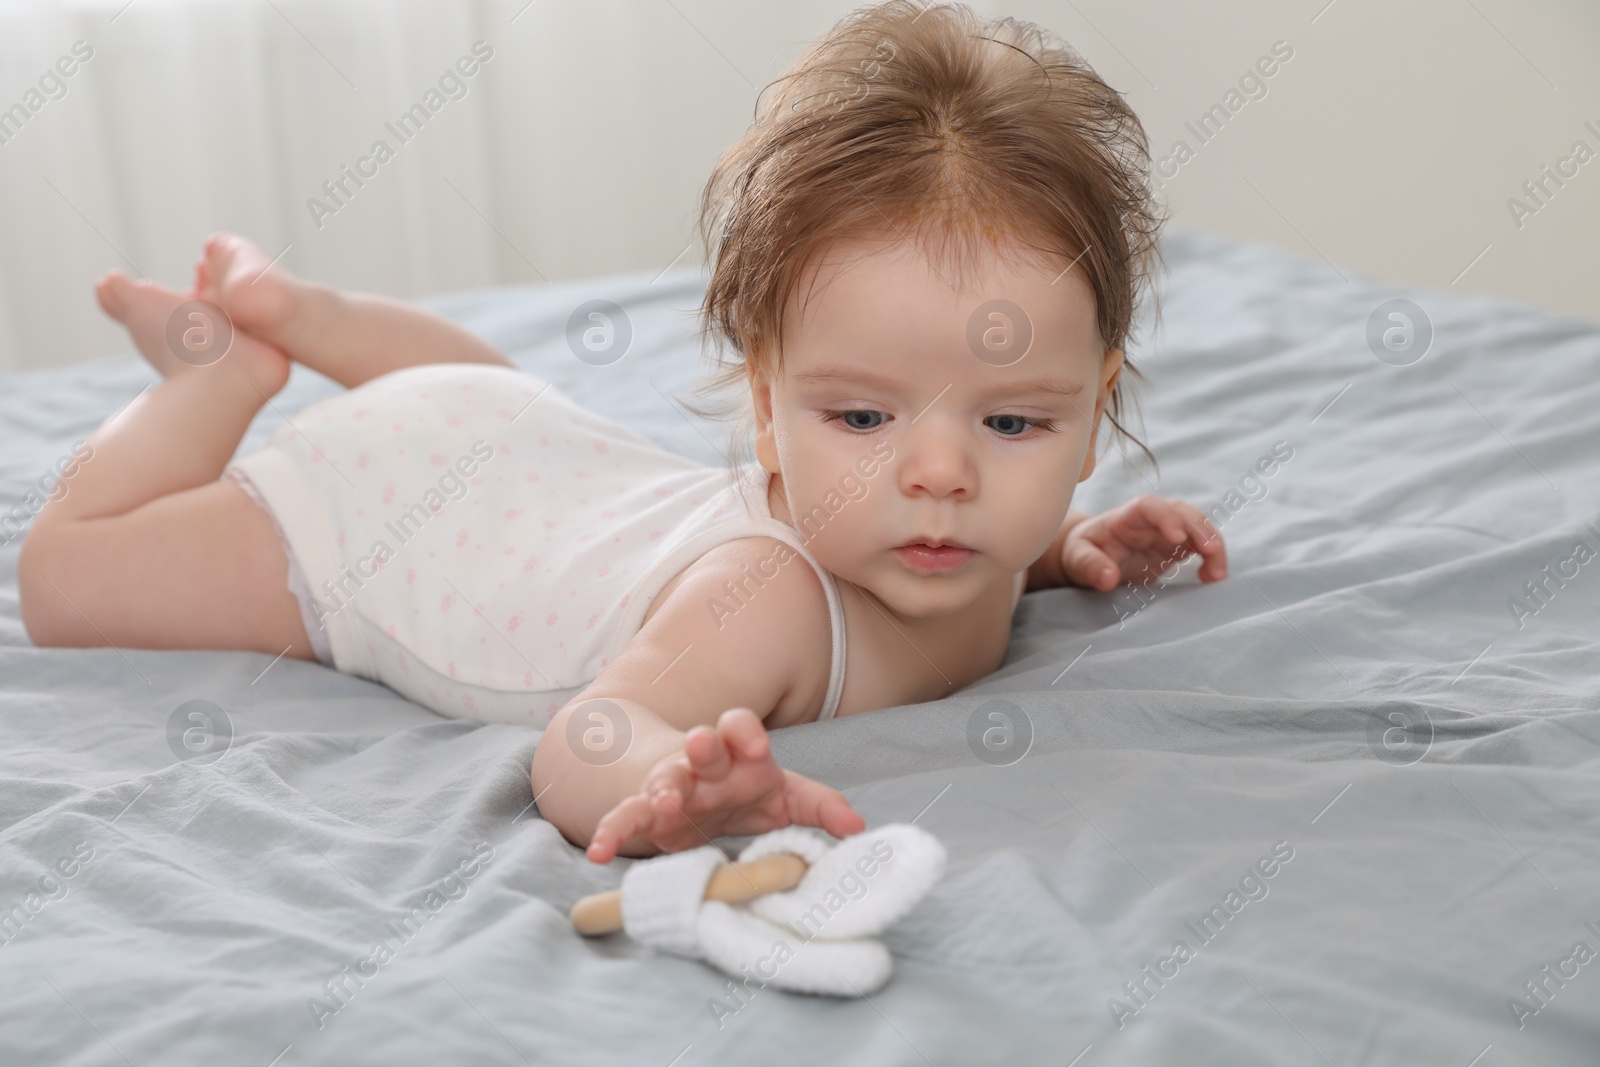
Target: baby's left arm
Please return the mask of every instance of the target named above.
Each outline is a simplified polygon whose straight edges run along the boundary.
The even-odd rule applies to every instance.
[[[1221,538],[1198,508],[1185,502],[1146,495],[1096,516],[1070,510],[1058,535],[1044,554],[1029,568],[1026,592],[1074,584],[1107,592],[1121,583],[1148,582],[1176,563],[1198,552],[1203,562],[1198,574],[1203,583],[1223,579],[1227,572],[1226,551]]]

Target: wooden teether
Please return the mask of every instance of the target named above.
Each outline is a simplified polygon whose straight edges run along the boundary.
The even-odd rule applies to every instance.
[[[729,863],[717,868],[709,879],[703,899],[737,903],[770,893],[792,889],[802,880],[808,866],[804,859],[791,853],[777,853],[752,860]],[[586,936],[598,936],[623,929],[621,890],[613,890],[581,898],[571,909],[570,918],[577,931]]]

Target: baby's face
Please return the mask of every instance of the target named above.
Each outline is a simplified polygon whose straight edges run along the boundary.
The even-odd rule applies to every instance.
[[[757,456],[773,477],[773,515],[794,525],[817,560],[833,574],[867,589],[902,618],[929,618],[958,612],[999,583],[1008,583],[1047,549],[1065,518],[1076,484],[1092,472],[1094,431],[1121,363],[1119,352],[1109,359],[1096,329],[1094,297],[1079,271],[989,258],[967,291],[957,291],[911,244],[853,243],[832,245],[817,267],[803,316],[797,296],[785,322],[784,374],[773,384],[751,377],[758,424]],[[896,548],[934,539],[972,549],[929,567],[926,557]],[[1018,357],[1018,343],[1031,328],[1031,345]]]

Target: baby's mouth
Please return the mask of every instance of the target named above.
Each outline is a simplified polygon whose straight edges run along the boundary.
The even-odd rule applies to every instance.
[[[933,547],[925,542],[914,542],[894,548],[894,552],[905,566],[922,574],[948,574],[960,569],[977,553],[973,550],[952,542],[944,542],[938,547]]]

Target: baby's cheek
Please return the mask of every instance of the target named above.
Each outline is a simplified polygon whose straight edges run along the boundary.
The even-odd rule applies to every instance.
[[[1026,568],[1046,552],[1059,532],[1074,495],[1075,483],[1069,482],[1052,493],[1043,490],[1045,481],[1031,488],[1019,486],[1004,506],[986,513],[994,543],[1003,546],[1006,556],[1002,561],[1014,569]]]
[[[893,546],[881,543],[890,535],[882,529],[882,521],[874,522],[869,510],[872,504],[867,500],[857,502],[845,501],[843,506],[831,512],[825,504],[794,514],[794,525],[809,551],[830,570],[835,569],[827,564],[833,560],[844,567],[876,550]]]

